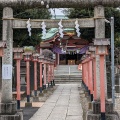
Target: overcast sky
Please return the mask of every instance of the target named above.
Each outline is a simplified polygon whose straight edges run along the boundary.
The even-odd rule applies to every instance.
[[[52,9],[51,8],[51,13],[52,15],[64,15],[62,12],[63,8],[59,8],[61,9],[55,9],[55,14],[54,14],[54,10]]]

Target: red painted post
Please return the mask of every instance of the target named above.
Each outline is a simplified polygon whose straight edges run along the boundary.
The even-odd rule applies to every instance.
[[[80,64],[78,69],[80,70],[81,66],[82,68],[82,81],[86,88],[85,77],[85,67],[84,69],[85,64],[85,60],[83,60],[80,67]]]
[[[34,61],[34,95],[37,96],[37,61]]]
[[[46,89],[46,62],[44,62],[44,89]]]
[[[48,89],[50,86],[50,66],[48,62],[47,66],[48,65],[47,77],[48,83]]]
[[[40,79],[40,95],[42,92],[42,65],[44,57],[45,56],[40,56],[39,58],[39,62],[38,60],[39,64],[40,76],[39,75]]]
[[[82,78],[85,85],[85,75],[84,71],[85,67],[84,69],[84,63],[82,63]]]
[[[104,55],[100,55],[100,88],[101,94],[100,98],[101,100],[101,113],[105,113],[105,85],[104,72]]]
[[[90,58],[89,65],[89,74],[90,86],[91,99],[92,102],[93,100],[93,75],[92,62],[92,58]]]
[[[32,61],[34,62],[34,96],[37,96],[37,65],[39,54],[35,53],[34,53],[32,57]]]
[[[20,90],[21,92],[20,85],[20,61],[22,58],[22,56],[23,48],[14,48],[13,50],[14,54],[14,58],[16,61],[16,65],[17,71],[16,69],[17,73],[16,71],[17,85],[17,109],[20,109],[20,103],[21,97]]]
[[[20,102],[21,98],[20,89],[20,60],[18,60],[20,59],[16,60],[17,72],[17,104],[19,102]],[[20,109],[20,105],[19,108],[17,109]],[[19,104],[20,104],[20,103],[19,103]]]
[[[52,64],[52,60],[50,60],[50,79],[51,87],[53,87],[53,71]]]
[[[98,100],[97,99],[97,90],[96,77],[96,58],[94,56],[93,61],[93,67],[94,71],[93,69],[94,75],[94,101]]]
[[[85,79],[87,88],[88,90],[88,70],[87,59],[85,62],[85,70],[84,68],[85,74]]]
[[[55,63],[53,59],[53,86],[55,86],[55,81],[54,81],[55,78],[54,78],[54,69],[55,67],[54,67],[55,66]],[[54,59],[54,58],[53,58]]]
[[[30,62],[28,61],[26,61],[26,75],[27,87],[27,102],[30,102]]]
[[[91,55],[90,68],[91,69],[90,72],[91,70],[90,74],[91,78],[90,76],[91,80],[91,99],[92,101],[94,96],[95,96],[94,100],[95,100],[96,96],[96,65],[95,56],[95,52],[96,48],[92,45],[94,44],[90,44],[89,47],[89,52],[91,53],[90,57]],[[95,93],[95,95],[93,94]],[[94,77],[93,78],[93,76],[94,76]]]
[[[42,62],[40,62],[40,93],[42,93]]]
[[[89,95],[91,91],[89,90],[91,90],[90,81],[90,71],[89,66],[90,62],[89,64],[89,57],[87,60],[87,66],[86,64],[87,68],[87,75],[88,87]]]
[[[32,52],[26,52],[22,55],[24,55],[24,59],[26,62],[26,77],[27,87],[27,91],[26,89],[27,93],[27,103],[31,102],[30,101],[30,63]]]

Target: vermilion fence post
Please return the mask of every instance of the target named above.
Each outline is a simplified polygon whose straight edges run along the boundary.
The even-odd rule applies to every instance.
[[[35,53],[32,55],[32,60],[34,63],[34,95],[37,96],[37,65],[39,54]]]
[[[90,58],[89,63],[89,75],[90,87],[91,99],[92,102],[93,100],[93,75],[92,62],[92,58]]]
[[[93,61],[93,66],[94,78],[94,101],[98,100],[97,99],[97,91],[96,78],[96,58],[94,56]]]
[[[100,98],[101,102],[101,114],[105,114],[105,85],[104,72],[104,55],[100,55],[100,88],[101,94]]]
[[[24,61],[26,61],[26,76],[27,90],[26,89],[27,92],[27,103],[31,102],[30,101],[30,63],[32,52],[26,52],[22,55],[24,55]]]
[[[17,70],[16,68],[17,74],[16,72],[17,84],[17,109],[20,109],[20,104],[21,96],[20,91],[21,93],[21,89],[20,86],[21,88],[20,83],[20,62],[22,58],[23,48],[13,48],[14,56],[15,61],[16,59],[16,64]]]

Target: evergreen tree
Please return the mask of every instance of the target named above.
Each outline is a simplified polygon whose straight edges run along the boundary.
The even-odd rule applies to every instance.
[[[113,17],[115,18],[115,45],[120,47],[120,21],[119,23],[120,19],[120,10],[115,8],[110,7],[106,7],[108,8],[105,8],[105,18],[109,20],[110,22],[110,18]],[[66,9],[63,11],[66,15],[67,16],[69,17],[67,18],[93,18],[94,16],[94,9],[90,8],[92,9],[86,8],[88,9],[83,9],[69,8],[71,9]],[[86,28],[80,28],[81,30],[80,29],[81,35],[81,37],[90,41],[91,42],[94,37],[94,29],[88,28],[90,29]],[[105,32],[106,38],[110,38],[111,37],[110,24],[106,23],[105,26],[106,24],[106,30]]]
[[[14,43],[13,42],[14,46],[15,47],[19,45],[20,47],[25,46],[35,46],[39,44],[41,40],[41,38],[40,34],[42,33],[42,29],[41,28],[39,29],[32,29],[32,35],[30,38],[28,34],[27,28],[25,29],[14,29],[13,32],[13,37],[14,35],[13,39]],[[31,9],[17,8],[19,9],[14,9],[14,18],[27,19],[47,19],[51,18],[51,14],[49,10],[48,9],[44,9],[38,8]],[[3,9],[0,9],[0,19],[1,17],[0,24],[0,28],[2,32],[2,10]],[[0,37],[2,40],[2,33],[1,31],[0,33]]]

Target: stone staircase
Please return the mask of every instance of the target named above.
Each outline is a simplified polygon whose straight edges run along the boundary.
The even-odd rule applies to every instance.
[[[54,72],[55,76],[55,83],[59,84],[64,83],[62,84],[67,83],[77,83],[81,82],[82,78],[82,71],[79,71],[78,69],[78,65],[58,65]]]

